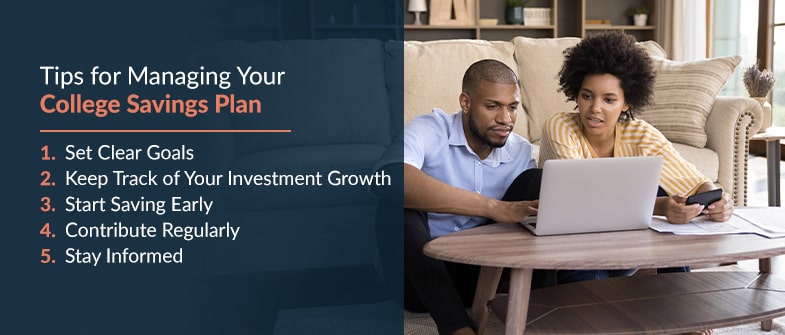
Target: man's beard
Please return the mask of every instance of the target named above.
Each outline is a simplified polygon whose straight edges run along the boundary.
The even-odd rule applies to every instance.
[[[473,113],[470,111],[468,114],[469,120],[468,118],[468,123],[471,133],[481,140],[486,144],[491,147],[495,148],[502,147],[506,144],[507,136],[499,142],[493,142],[489,137],[488,139],[487,133],[481,133],[472,115]]]

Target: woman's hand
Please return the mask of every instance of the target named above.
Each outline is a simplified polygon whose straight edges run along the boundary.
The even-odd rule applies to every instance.
[[[665,216],[670,223],[677,224],[685,224],[700,214],[705,208],[699,204],[686,205],[686,197],[675,195],[671,197],[659,197],[658,200],[658,207],[663,209],[661,215]]]
[[[723,191],[721,199],[711,204],[702,211],[703,214],[708,216],[712,221],[719,222],[724,222],[730,219],[733,213],[733,202],[729,194]]]

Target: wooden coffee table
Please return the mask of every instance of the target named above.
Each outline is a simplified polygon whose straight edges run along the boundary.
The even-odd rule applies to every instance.
[[[438,238],[425,245],[424,252],[429,256],[443,260],[482,266],[472,314],[481,334],[486,327],[491,307],[505,322],[505,334],[533,333],[538,334],[666,334],[724,327],[761,321],[763,329],[771,329],[771,318],[785,315],[785,281],[771,274],[770,257],[785,254],[785,239],[770,239],[751,234],[696,236],[681,236],[646,230],[536,237],[518,224],[494,224],[452,234]],[[761,273],[745,273],[735,272],[662,274],[655,276],[635,276],[577,283],[530,291],[532,269],[608,269],[655,268],[732,262],[759,258]],[[503,268],[511,268],[509,295],[497,295],[496,290]]]

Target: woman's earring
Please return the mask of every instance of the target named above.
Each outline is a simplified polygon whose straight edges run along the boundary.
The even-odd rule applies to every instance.
[[[629,110],[624,111],[625,117],[628,120],[633,120],[635,119],[633,114],[633,110],[631,106],[627,109]]]

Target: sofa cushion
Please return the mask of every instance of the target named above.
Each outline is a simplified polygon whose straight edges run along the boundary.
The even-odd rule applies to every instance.
[[[533,142],[540,140],[542,132],[541,128],[547,118],[555,112],[572,110],[575,104],[567,101],[566,96],[559,91],[558,75],[564,59],[563,52],[564,50],[577,44],[581,39],[573,37],[537,39],[539,38],[515,37],[513,41],[515,48],[515,57],[518,65],[519,79],[521,83],[521,97],[523,106],[527,113],[529,126],[527,138]]]
[[[707,148],[699,148],[685,144],[673,143],[674,147],[685,160],[695,165],[698,170],[705,176],[714,182],[717,182],[719,178],[719,158],[716,152]]]
[[[263,41],[252,43],[233,41],[220,43],[206,52],[206,64],[235,64],[244,69],[250,66],[256,71],[286,71],[280,85],[242,85],[238,73],[233,74],[231,92],[242,98],[257,98],[262,100],[263,112],[257,115],[233,115],[231,120],[235,129],[291,129],[294,136],[283,134],[271,134],[267,136],[256,134],[236,134],[237,155],[266,149],[348,143],[388,145],[391,137],[391,117],[387,86],[385,79],[385,45],[380,41],[367,39],[333,39],[323,40]],[[305,114],[303,110],[317,110]]]
[[[667,58],[667,55],[664,49],[657,42],[649,40],[650,41],[644,41],[638,42],[638,45],[645,49],[650,56],[663,58]]]
[[[725,84],[734,71],[741,59],[738,55],[718,58],[686,62],[673,61],[657,57],[652,57],[653,63],[657,73],[654,88],[654,103],[643,110],[641,117],[659,129],[670,141],[689,145],[701,148],[705,146],[707,141],[705,129],[706,119],[710,111],[716,95]]]
[[[467,68],[473,63],[482,59],[496,59],[508,65],[514,71],[518,71],[513,55],[514,49],[512,43],[499,41],[469,40],[443,40],[426,42],[414,41],[404,41],[404,87],[405,97],[404,120],[407,122],[419,115],[430,113],[434,107],[438,107],[448,113],[460,111],[459,98],[463,76]],[[524,111],[519,111],[514,131],[522,136],[527,137],[526,117],[522,117]]]

